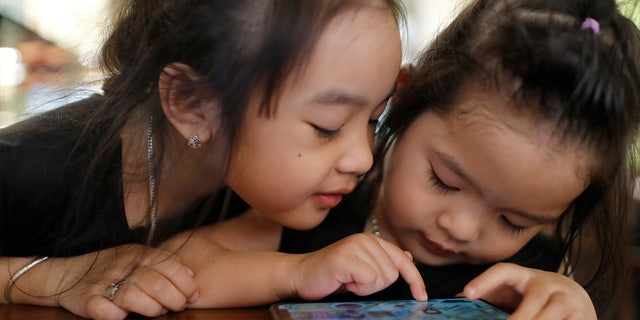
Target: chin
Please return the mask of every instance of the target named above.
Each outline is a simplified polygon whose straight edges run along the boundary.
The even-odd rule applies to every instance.
[[[307,216],[306,219],[303,219],[289,223],[282,223],[283,226],[288,228],[291,229],[297,230],[301,230],[303,231],[312,229],[316,227],[325,219],[327,214],[323,215],[321,219],[318,219],[318,217],[313,216],[313,219]]]
[[[435,256],[428,254],[426,254],[421,257],[414,255],[414,260],[419,263],[422,264],[432,266],[443,266],[456,264],[467,263],[464,261],[460,261],[457,259],[446,258]]]

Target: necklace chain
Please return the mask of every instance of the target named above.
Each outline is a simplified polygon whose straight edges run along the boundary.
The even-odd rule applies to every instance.
[[[154,149],[154,144],[152,128],[153,122],[153,118],[151,115],[149,118],[147,130],[147,149],[149,192],[150,216],[150,227],[147,240],[147,245],[151,245],[156,229],[157,223],[156,188],[154,167],[153,163]]]
[[[371,226],[371,231],[376,237],[380,237],[380,230],[377,219],[375,214],[373,215],[372,215],[370,220]]]

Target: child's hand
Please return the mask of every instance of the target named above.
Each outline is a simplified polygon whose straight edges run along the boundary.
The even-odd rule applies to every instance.
[[[160,316],[169,310],[176,311],[184,309],[188,303],[197,298],[197,287],[193,277],[193,273],[173,256],[171,252],[137,245],[127,245],[100,251],[92,268],[87,275],[59,298],[59,305],[79,315],[86,317],[104,319],[114,319],[124,318],[130,312],[137,313],[147,316]],[[86,261],[96,258],[94,253],[83,256],[63,259],[65,264],[69,267],[75,264],[86,265]],[[110,284],[121,280],[125,282],[119,286],[111,301],[106,297],[106,289]],[[84,259],[85,262],[78,263],[79,259]]]
[[[577,282],[559,273],[542,271],[509,263],[498,263],[467,284],[464,289],[464,295],[469,298],[474,299],[482,298],[504,308],[515,310],[508,319],[573,319],[580,320],[597,319],[596,312],[588,294]]]
[[[312,300],[322,298],[335,292],[342,287],[358,295],[367,295],[382,290],[396,281],[400,274],[409,285],[414,299],[422,301],[428,300],[424,282],[409,253],[402,250],[396,246],[371,234],[362,233],[353,235],[320,250],[300,256],[299,264],[295,267],[294,282],[295,291],[299,297]]]

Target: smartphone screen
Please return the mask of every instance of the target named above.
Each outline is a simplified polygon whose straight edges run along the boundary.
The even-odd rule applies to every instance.
[[[271,314],[275,320],[322,319],[411,319],[420,320],[471,319],[477,320],[492,319],[507,319],[509,314],[482,300],[472,300],[464,298],[452,298],[448,299],[432,299],[426,302],[411,300],[375,301],[300,303],[282,303],[272,305],[270,309]]]

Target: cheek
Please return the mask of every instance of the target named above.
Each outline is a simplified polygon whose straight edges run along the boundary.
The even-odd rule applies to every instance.
[[[395,165],[393,170],[388,171],[385,177],[384,192],[385,211],[388,211],[388,219],[394,221],[394,225],[409,227],[417,227],[416,222],[426,219],[432,209],[431,205],[435,199],[430,199],[428,190],[425,190],[425,184],[420,177],[406,170],[409,166],[401,165]]]
[[[391,218],[403,224],[410,224],[414,220],[418,219],[417,215],[426,215],[430,210],[429,198],[431,194],[426,176],[428,169],[424,161],[424,157],[415,154],[410,148],[406,148],[405,144],[400,143],[391,150],[392,153],[387,162],[384,180],[385,203],[388,203]],[[402,219],[407,220],[402,223]]]
[[[258,128],[254,128],[241,133],[234,142],[231,160],[231,173],[238,177],[243,176],[258,182],[269,177],[291,170],[292,171],[296,169],[296,163],[303,161],[303,154],[294,148],[285,148],[294,143],[290,141],[285,141],[275,132],[259,132]]]

